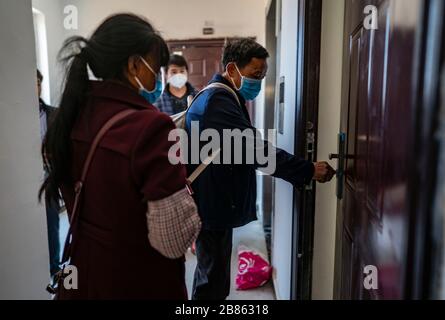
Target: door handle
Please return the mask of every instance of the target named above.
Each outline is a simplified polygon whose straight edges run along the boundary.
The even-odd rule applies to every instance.
[[[336,159],[338,160],[337,175],[336,173],[337,181],[337,188],[336,193],[339,200],[343,199],[344,187],[345,166],[347,157],[346,154],[346,133],[340,132],[338,136],[338,154],[330,154],[329,157],[330,160]]]
[[[329,154],[329,160],[340,159],[341,155],[337,154]],[[353,157],[349,155],[347,155],[343,157],[345,157],[345,159],[353,159]]]

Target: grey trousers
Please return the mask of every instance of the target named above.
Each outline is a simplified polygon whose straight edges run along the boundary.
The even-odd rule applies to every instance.
[[[196,242],[196,247],[197,265],[194,276],[192,300],[225,300],[230,293],[231,275],[231,262],[233,229],[230,229],[222,231],[202,230]]]

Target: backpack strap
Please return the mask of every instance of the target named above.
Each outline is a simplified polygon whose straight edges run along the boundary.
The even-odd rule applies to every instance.
[[[202,173],[207,167],[221,152],[221,147],[211,155],[203,161],[187,179],[189,192],[192,193],[191,185]],[[240,101],[237,95],[234,90],[230,87],[220,82],[216,82],[209,85],[199,92],[191,101],[187,109],[186,113],[188,112],[192,105],[195,101],[201,94],[207,90],[214,88],[218,88],[223,89],[229,92],[233,95],[237,102],[240,107],[241,107]]]
[[[215,158],[220,154],[221,150],[221,148],[219,148],[202,162],[188,178],[187,180],[189,185],[191,185],[201,174],[207,167],[210,163],[212,163]]]
[[[219,82],[215,82],[210,84],[200,91],[193,99],[189,101],[189,104],[187,109],[186,112],[188,112],[190,108],[195,101],[201,94],[210,89],[217,89],[215,88],[223,89],[231,93],[236,100],[239,106],[241,106],[240,100],[239,99],[237,95],[233,89],[227,85]]]
[[[66,264],[71,257],[72,251],[72,242],[74,235],[77,231],[77,227],[79,218],[79,211],[80,199],[84,184],[91,164],[99,144],[106,133],[117,123],[127,117],[137,112],[136,110],[129,109],[118,113],[108,120],[99,131],[94,139],[90,148],[85,162],[82,171],[80,180],[76,181],[74,189],[75,193],[75,198],[73,207],[70,219],[70,224],[64,247],[63,255],[61,263],[62,265]]]
[[[225,84],[216,82],[209,85],[196,94],[193,98],[191,95],[187,97],[187,109],[179,113],[172,115],[171,118],[172,119],[174,123],[176,123],[186,116],[192,105],[200,95],[206,91],[206,90],[214,88],[218,88],[223,89],[231,93],[236,100],[239,106],[241,106],[241,104],[237,95],[233,89],[226,85]]]

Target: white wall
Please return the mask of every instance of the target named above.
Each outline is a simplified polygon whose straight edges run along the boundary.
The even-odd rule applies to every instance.
[[[33,6],[45,14],[48,29],[50,77],[53,104],[57,104],[60,93],[60,86],[62,78],[61,70],[57,66],[57,54],[61,47],[64,39],[73,35],[90,36],[95,29],[107,16],[120,12],[131,12],[147,17],[167,40],[179,39],[254,36],[263,45],[265,41],[265,12],[266,0],[186,0],[124,0],[33,0]],[[74,5],[78,10],[79,30],[66,30],[63,25],[65,15],[63,10],[66,5]],[[203,36],[202,31],[208,21],[215,30],[215,34],[210,36]],[[263,94],[257,103],[260,124],[263,105]]]
[[[338,144],[337,139],[340,128],[341,96],[343,42],[344,10],[344,0],[324,0],[322,18],[322,39],[321,54],[320,83],[318,138],[318,159],[328,159],[329,153],[337,153]],[[312,291],[313,299],[333,299],[335,243],[336,221],[336,209],[337,203],[335,178],[332,183],[317,186],[315,217],[313,272],[313,286]],[[332,161],[331,165],[336,166],[336,162]]]
[[[296,79],[297,53],[298,7],[298,2],[294,0],[282,0],[282,12],[281,48],[279,48],[280,56],[279,58],[280,64],[278,71],[279,77],[285,76],[285,105],[284,128],[284,135],[277,134],[277,146],[285,150],[290,153],[294,152],[295,115],[296,97]],[[291,283],[291,267],[293,206],[293,189],[292,185],[280,179],[276,179],[275,192],[275,213],[273,223],[273,238],[272,261],[276,274],[275,288],[280,298],[285,300],[290,299]]]
[[[36,87],[36,65],[31,0],[20,1],[0,1],[0,37],[2,44],[0,51],[0,111],[0,267],[0,299],[48,299],[45,289],[49,276],[47,237],[45,212],[43,208],[37,204],[37,194],[42,175],[42,165],[39,155],[40,144],[39,117]]]
[[[66,32],[63,26],[63,4],[65,0],[32,0],[32,6],[43,14],[45,19],[47,37],[48,41],[47,45],[48,53],[48,62],[49,76],[43,80],[49,83],[51,95],[50,101],[44,101],[47,103],[53,105],[57,105],[60,97],[61,88],[63,77],[62,69],[57,62],[57,55],[66,36]]]
[[[44,15],[39,11],[33,8],[33,14],[34,30],[36,47],[36,51],[37,67],[43,76],[44,80],[41,85],[42,90],[41,93],[41,97],[46,103],[50,104],[51,100],[50,92],[49,75],[48,54],[46,30],[46,23]]]
[[[196,37],[205,38],[240,36],[257,36],[260,41],[264,43],[265,0],[189,0],[185,1],[171,0],[129,0],[125,1],[115,0],[72,0],[68,2],[78,7],[79,11],[79,31],[83,34],[87,34],[94,30],[103,19],[111,14],[119,12],[132,12],[147,17],[162,34],[165,39],[184,39]],[[202,29],[207,21],[212,22],[215,29],[215,34],[210,36],[202,36]]]

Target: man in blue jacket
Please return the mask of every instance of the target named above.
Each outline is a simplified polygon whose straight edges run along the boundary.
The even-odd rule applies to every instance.
[[[265,167],[264,163],[260,164],[255,155],[253,163],[246,163],[248,150],[256,150],[254,145],[258,144],[257,140],[244,139],[243,145],[246,149],[241,158],[245,161],[240,164],[232,163],[210,164],[192,185],[196,201],[203,225],[202,230],[196,242],[197,266],[195,272],[193,287],[193,300],[225,300],[230,292],[230,274],[233,228],[241,227],[257,219],[256,208],[256,170]],[[241,39],[229,43],[225,46],[222,59],[224,72],[214,76],[210,83],[221,83],[229,87],[229,90],[219,87],[207,89],[196,98],[186,117],[186,129],[193,140],[192,126],[198,124],[200,132],[209,129],[213,129],[223,136],[225,131],[238,129],[242,132],[246,130],[256,131],[251,122],[245,104],[247,100],[254,100],[261,90],[262,82],[267,72],[267,59],[269,55],[266,49],[251,39]],[[281,150],[273,148],[266,142],[262,148],[275,156],[276,168],[270,175],[288,181],[298,189],[314,180],[321,182],[326,182],[331,180],[335,172],[326,162],[312,163]],[[196,168],[196,164],[187,166],[190,174]],[[229,151],[224,149],[224,144],[220,142],[221,154]],[[230,90],[235,91],[236,97]],[[229,152],[234,151],[233,146]]]

